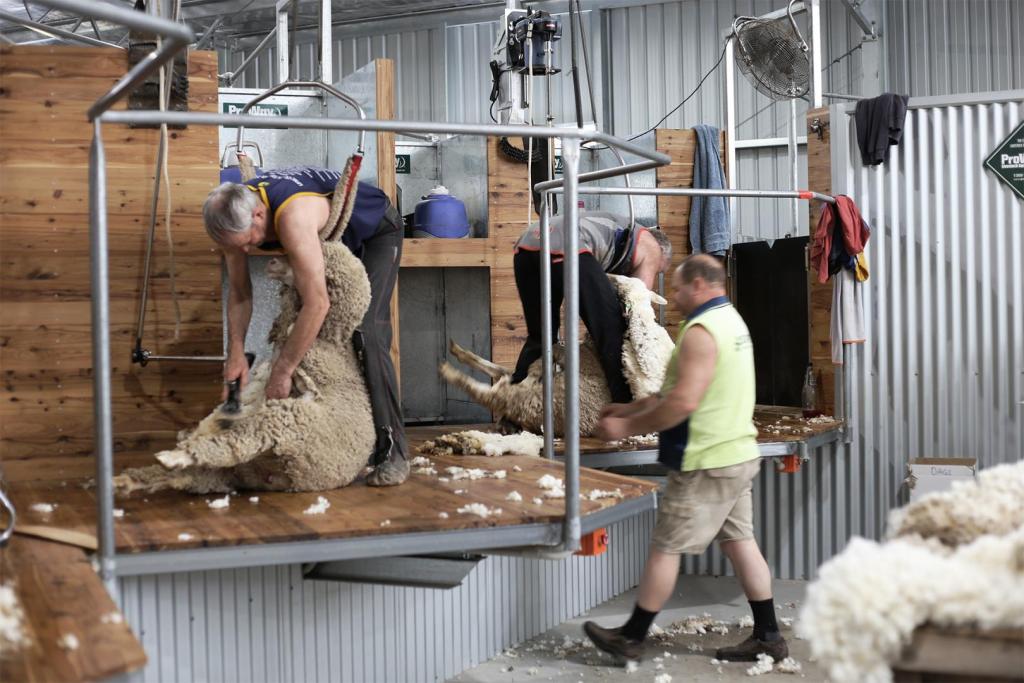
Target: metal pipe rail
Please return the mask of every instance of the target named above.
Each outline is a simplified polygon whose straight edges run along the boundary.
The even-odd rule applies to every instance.
[[[269,43],[276,35],[277,31],[276,25],[261,41],[258,45],[256,45],[239,66],[232,72],[226,72],[218,76],[218,78],[224,80],[226,86],[231,87],[234,83],[244,72],[249,65],[266,47]]]
[[[594,195],[631,195],[680,196],[707,196],[794,199],[817,200],[832,204],[836,204],[836,199],[832,196],[808,190],[751,190],[729,189],[681,188],[642,188],[592,187],[578,189],[579,194]],[[557,194],[562,192],[557,189],[547,191]]]
[[[286,81],[268,89],[247,103],[239,114],[246,115],[252,106],[266,99],[283,90],[294,87],[311,87],[319,88],[325,92],[334,96],[355,109],[361,121],[366,121],[365,111],[355,99],[326,83],[319,81],[300,81]],[[236,148],[241,154],[244,126],[239,124],[236,137]],[[360,129],[357,153],[364,154],[365,130]]]
[[[285,120],[248,115],[211,114],[190,112],[108,111],[110,105],[135,84],[135,69],[89,109],[95,130],[90,161],[90,214],[93,323],[94,385],[97,460],[98,526],[100,573],[111,593],[115,592],[116,556],[113,533],[112,448],[108,270],[107,247],[106,177],[101,124],[166,124],[233,126],[267,129],[284,128],[489,136],[527,136],[543,138],[561,138],[567,164],[564,178],[543,184],[551,189],[563,187],[572,220],[577,220],[578,183],[606,178],[669,164],[669,157],[606,134],[576,129],[488,124],[440,123],[435,122],[297,118]],[[566,512],[560,549],[578,550],[581,528],[579,498],[578,347],[569,350],[567,367],[565,431],[567,435],[566,484]],[[584,140],[595,140],[641,157],[644,161],[582,174],[578,173],[580,143]],[[574,250],[566,257],[567,299],[567,328],[575,340],[578,323],[578,258]],[[104,12],[104,18],[113,13],[114,19],[134,28],[143,18],[147,28],[164,28],[167,22],[151,20],[134,12]],[[60,7],[81,6],[72,0],[59,0]],[[161,64],[153,58],[153,69]]]

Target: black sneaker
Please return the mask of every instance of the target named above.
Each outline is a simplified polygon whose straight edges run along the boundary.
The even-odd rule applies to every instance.
[[[626,637],[622,633],[622,628],[606,629],[591,621],[586,621],[583,626],[584,632],[597,648],[621,661],[627,662],[631,661],[638,662],[643,654],[643,643]]]
[[[765,654],[770,656],[776,661],[780,661],[788,656],[788,647],[785,639],[780,636],[775,640],[768,641],[760,640],[752,635],[736,646],[721,648],[716,651],[715,658],[723,661],[736,662],[757,661],[758,654]]]

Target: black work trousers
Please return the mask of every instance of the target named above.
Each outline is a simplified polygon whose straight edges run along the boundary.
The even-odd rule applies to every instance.
[[[375,235],[363,243],[362,261],[367,273],[371,289],[371,301],[360,328],[363,344],[362,352],[365,377],[377,439],[374,465],[388,456],[386,427],[390,427],[394,456],[409,457],[400,402],[398,380],[390,351],[393,333],[390,316],[391,301],[399,270],[404,236],[403,221],[394,207],[389,207]]]
[[[610,391],[613,403],[627,403],[632,401],[632,393],[622,371],[622,352],[625,324],[621,302],[601,265],[592,254],[579,254],[579,313],[595,345]],[[521,382],[527,376],[530,365],[542,355],[540,253],[521,249],[514,257],[514,275],[526,322],[528,336],[519,357],[513,377],[513,383]],[[557,339],[560,322],[560,311],[564,296],[563,265],[559,262],[551,265],[551,292],[552,338]]]

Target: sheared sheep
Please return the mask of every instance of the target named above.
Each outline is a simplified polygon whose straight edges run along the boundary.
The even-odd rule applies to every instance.
[[[845,681],[891,682],[891,662],[897,660],[918,626],[928,623],[940,626],[973,625],[984,629],[1024,627],[1024,526],[1017,511],[1024,496],[1024,462],[985,470],[976,479],[947,492],[931,494],[891,515],[890,540],[880,543],[855,537],[842,553],[820,567],[820,578],[809,587],[808,596],[797,624],[797,634],[809,640],[814,658],[828,664],[831,680],[841,683]],[[1004,515],[1017,515],[1016,521],[1000,519]],[[956,532],[957,525],[966,525],[963,533]]]
[[[192,430],[180,432],[176,448],[156,454],[160,464],[126,471],[114,479],[115,487],[122,493],[172,488],[200,494],[240,489],[257,490],[315,491],[344,487],[358,475],[372,454],[375,439],[368,395],[351,338],[370,303],[370,287],[363,264],[341,243],[323,243],[323,250],[330,308],[314,344],[305,355],[294,376],[292,398],[266,401],[265,389],[273,361],[264,361],[255,367],[241,397],[241,411],[236,414],[225,413],[221,405]],[[281,310],[268,336],[273,345],[282,344],[302,307],[286,262],[271,262],[267,274],[281,282]]]
[[[657,392],[660,388],[666,367],[674,345],[668,333],[656,320],[651,303],[666,305],[666,301],[635,278],[609,275],[622,302],[627,323],[622,356],[624,374],[635,398],[639,399]],[[445,380],[463,390],[473,399],[493,412],[497,418],[515,423],[530,432],[541,433],[543,424],[542,360],[538,359],[530,367],[528,375],[521,383],[511,384],[511,370],[479,357],[452,342],[450,351],[461,362],[485,373],[495,381],[493,385],[485,384],[458,370],[446,362],[441,365],[440,373]],[[589,436],[597,423],[601,408],[612,399],[596,353],[589,338],[584,338],[580,350],[580,434]],[[561,437],[564,420],[564,347],[558,344],[553,350],[554,390],[554,416],[556,435]]]

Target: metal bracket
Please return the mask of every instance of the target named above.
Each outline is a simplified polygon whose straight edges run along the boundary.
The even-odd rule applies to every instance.
[[[861,0],[842,0],[848,11],[865,34],[864,40],[873,41],[878,39],[881,34],[877,29],[875,22],[868,19],[861,10]]]
[[[829,127],[829,121],[822,121],[819,117],[815,117],[809,125],[810,131],[816,134],[820,142],[823,141],[825,132]]]

